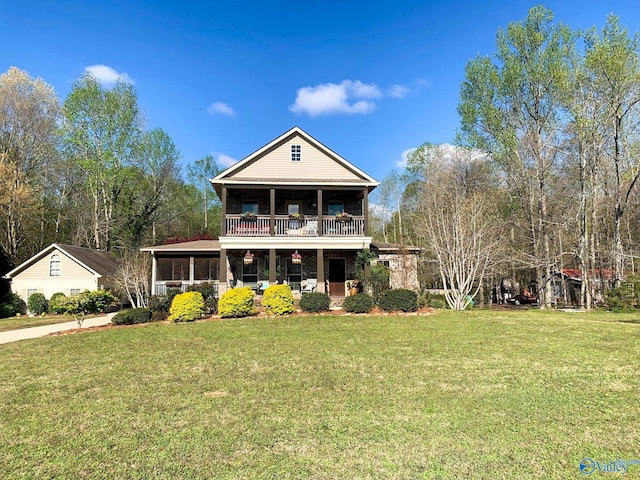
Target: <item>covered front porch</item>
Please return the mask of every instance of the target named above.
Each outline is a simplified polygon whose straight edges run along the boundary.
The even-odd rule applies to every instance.
[[[355,259],[357,252],[352,250],[328,251],[321,249],[274,249],[242,250],[234,250],[225,252],[228,262],[227,281],[227,287],[248,286],[257,291],[262,290],[264,285],[281,284],[289,284],[294,292],[310,291],[307,284],[316,285],[314,291],[328,293],[333,296],[342,297],[346,295],[351,282],[355,279]],[[225,283],[221,277],[221,284]]]
[[[156,295],[165,295],[168,289],[179,289],[183,292],[193,285],[205,282],[215,285],[219,295],[231,287],[249,286],[260,294],[268,285],[279,284],[289,284],[294,292],[314,291],[327,293],[334,297],[343,297],[348,294],[349,287],[356,278],[356,257],[360,249],[350,248],[337,248],[327,249],[301,245],[298,249],[294,245],[277,247],[257,245],[253,249],[242,246],[227,249],[222,248],[219,240],[201,240],[176,244],[148,247],[141,249],[152,254],[152,292]]]

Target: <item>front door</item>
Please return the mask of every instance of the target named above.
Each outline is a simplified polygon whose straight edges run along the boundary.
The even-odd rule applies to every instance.
[[[329,259],[328,265],[329,295],[345,297],[345,282],[346,278],[345,269],[345,259]]]

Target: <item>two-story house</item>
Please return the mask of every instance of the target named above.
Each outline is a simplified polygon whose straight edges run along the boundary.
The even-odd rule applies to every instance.
[[[275,283],[288,283],[294,291],[309,281],[317,286],[316,290],[344,297],[349,280],[356,278],[356,253],[371,247],[372,241],[369,231],[368,209],[370,192],[378,185],[377,181],[299,128],[294,127],[212,179],[211,183],[222,203],[220,240],[206,240],[143,248],[153,254],[152,280],[154,293],[161,294],[169,287],[179,287],[204,281],[218,282],[220,294],[228,288],[240,285],[256,288]]]

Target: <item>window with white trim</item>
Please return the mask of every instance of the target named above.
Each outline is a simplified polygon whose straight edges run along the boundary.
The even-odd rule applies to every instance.
[[[301,145],[291,145],[291,161],[294,162],[300,162],[301,160]]]
[[[56,276],[56,277],[60,276],[61,266],[60,256],[57,254],[53,254],[50,258],[50,276]]]
[[[83,291],[79,288],[71,288],[69,291],[70,296],[78,295]]]

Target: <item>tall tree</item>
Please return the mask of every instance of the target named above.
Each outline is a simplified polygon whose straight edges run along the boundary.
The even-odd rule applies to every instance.
[[[574,53],[575,34],[566,26],[552,23],[553,14],[542,6],[531,8],[525,21],[508,24],[507,31],[499,30],[495,63],[488,57],[478,57],[467,65],[458,110],[462,119],[461,134],[468,145],[490,151],[501,167],[514,194],[520,197],[522,212],[528,223],[528,254],[530,266],[535,266],[541,306],[551,306],[551,283],[554,261],[551,250],[550,233],[549,201],[551,181],[558,168],[560,145],[564,140],[566,115],[562,104]]]
[[[602,112],[601,120],[605,128],[606,150],[613,172],[613,234],[612,245],[614,278],[616,285],[623,279],[625,254],[621,230],[623,220],[632,193],[640,178],[640,162],[634,149],[640,134],[640,57],[638,52],[639,42],[638,36],[631,37],[626,29],[621,26],[618,17],[610,14],[600,36],[594,28],[586,34],[587,48],[585,59],[586,72],[590,77],[592,107]]]
[[[169,203],[168,185],[179,177],[178,162],[180,155],[172,140],[162,129],[156,128],[142,134],[138,147],[138,151],[129,169],[128,178],[132,180],[123,185],[123,193],[120,203],[116,234],[119,241],[126,250],[138,250],[148,230],[156,223],[160,207],[165,203]],[[155,237],[151,240],[155,244]]]
[[[28,73],[12,66],[8,71],[0,76],[0,210],[2,218],[0,245],[14,261],[26,258],[31,252],[20,253],[26,239],[23,230],[28,219],[36,217],[36,211],[43,199],[44,177],[50,162],[57,157],[57,128],[60,117],[60,107],[54,89],[41,79],[33,79]]]
[[[217,200],[217,196],[213,194],[212,187],[210,180],[219,174],[222,170],[218,165],[213,156],[209,154],[202,158],[197,160],[192,164],[188,165],[188,179],[198,190],[202,198],[203,209],[204,217],[203,228],[205,232],[209,231],[209,218],[210,204],[216,204]],[[219,226],[219,221],[213,221],[213,227]]]
[[[78,80],[64,103],[65,125],[65,140],[76,161],[86,177],[86,186],[91,196],[92,228],[92,243],[96,248],[110,250],[112,246],[113,237],[115,207],[123,188],[132,172],[127,168],[135,160],[142,131],[142,124],[135,90],[130,83],[118,81],[112,89],[104,89],[95,77],[87,74]]]
[[[464,310],[481,289],[483,279],[488,271],[496,265],[504,249],[502,245],[502,226],[498,213],[494,189],[486,176],[486,158],[479,159],[474,151],[457,148],[445,157],[439,155],[443,150],[433,146],[422,153],[420,161],[423,165],[425,179],[420,192],[420,200],[414,212],[414,228],[428,251],[434,258],[445,292],[447,302],[452,309]]]

